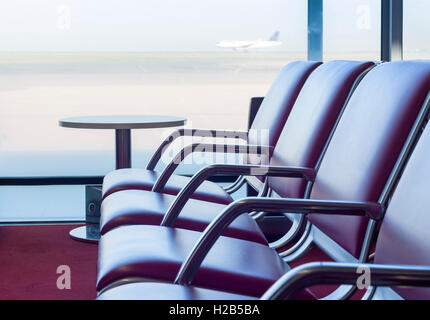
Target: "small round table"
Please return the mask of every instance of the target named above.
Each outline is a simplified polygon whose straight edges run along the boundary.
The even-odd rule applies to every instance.
[[[59,120],[59,125],[63,127],[86,129],[115,129],[116,153],[116,169],[127,168],[131,168],[131,129],[149,129],[182,126],[186,123],[186,119],[182,117],[151,115],[109,115],[105,116],[87,116],[66,118]],[[98,225],[87,225],[72,230],[69,235],[76,240],[88,242],[98,242],[100,235],[97,229]]]

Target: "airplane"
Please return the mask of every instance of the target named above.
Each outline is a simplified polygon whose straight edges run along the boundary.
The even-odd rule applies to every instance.
[[[237,51],[240,50],[256,49],[267,48],[278,46],[282,44],[282,42],[278,41],[280,32],[276,31],[268,40],[254,40],[234,41],[224,40],[217,43],[216,46],[220,48],[227,48],[232,49]]]

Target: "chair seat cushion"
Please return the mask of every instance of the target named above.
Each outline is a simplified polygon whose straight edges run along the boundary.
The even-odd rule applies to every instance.
[[[189,286],[184,286],[166,283],[141,282],[139,283],[131,283],[118,286],[105,291],[97,297],[97,300],[256,300],[256,297],[234,294],[221,291],[205,289]],[[295,298],[298,300],[314,300],[315,298],[308,290],[304,290]]]
[[[98,291],[118,281],[128,279],[140,279],[173,282],[176,275],[182,263],[200,237],[201,233],[195,231],[157,226],[139,225],[141,226],[126,226],[114,229],[101,237],[99,244],[97,286]],[[266,245],[222,236],[216,242],[209,252],[191,284],[200,287],[259,297],[277,280],[289,270],[289,266],[283,261],[275,251]]]
[[[117,191],[130,189],[145,190],[151,190],[153,186],[160,174],[154,171],[144,169],[132,168],[114,170],[106,175],[103,181],[103,198]],[[193,199],[196,199],[224,204],[230,204],[233,200],[230,195],[223,190],[220,186],[215,183],[208,181],[204,181],[199,187],[192,196]],[[181,189],[190,181],[189,177],[177,175],[172,175],[169,179],[163,191],[163,193],[174,195],[178,194]]]
[[[113,229],[119,226],[126,225],[160,225],[165,214],[174,200],[175,196],[148,191],[134,190],[126,190],[114,193],[107,197],[102,203],[100,225],[101,234],[104,234]],[[174,227],[202,232],[215,217],[227,207],[221,204],[190,199],[182,210],[175,222]],[[227,236],[261,243],[267,245],[267,240],[255,221],[246,213],[239,217],[225,230],[224,235]]]
[[[219,291],[206,289],[176,285],[167,283],[159,283],[146,282],[142,283],[132,283],[118,286],[111,289],[107,290],[98,296],[97,300],[254,300],[258,298],[254,297],[246,296]]]

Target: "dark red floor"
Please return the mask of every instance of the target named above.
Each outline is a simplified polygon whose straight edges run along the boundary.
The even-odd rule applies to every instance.
[[[75,225],[46,225],[42,226],[0,226],[0,299],[94,299],[96,295],[95,285],[96,279],[97,245],[83,243],[71,240],[68,234],[70,230],[76,227]],[[59,265],[66,265],[70,267],[71,275],[71,289],[61,290],[57,288],[57,280],[60,275],[56,273]]]

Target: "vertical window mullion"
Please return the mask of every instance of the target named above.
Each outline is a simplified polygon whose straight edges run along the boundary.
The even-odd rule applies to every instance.
[[[323,0],[308,0],[308,60],[317,61],[323,61]]]
[[[381,61],[388,61],[403,60],[403,0],[381,0]]]

